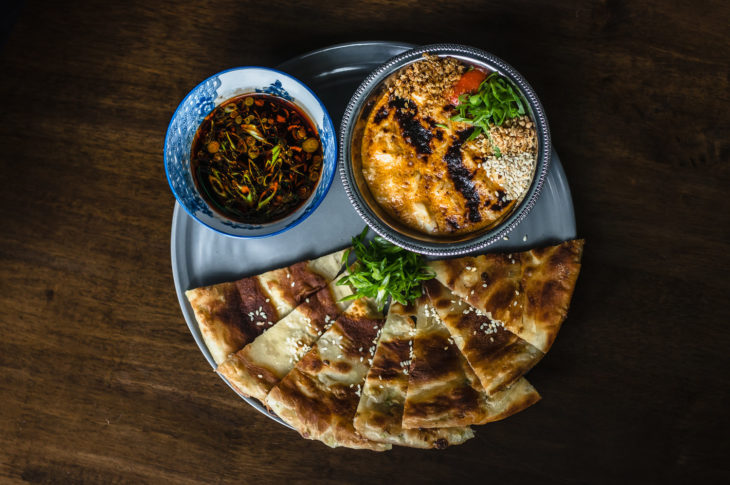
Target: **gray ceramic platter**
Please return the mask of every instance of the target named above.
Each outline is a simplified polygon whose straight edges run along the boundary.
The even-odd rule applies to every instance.
[[[183,294],[188,289],[237,279],[321,255],[348,246],[351,237],[361,232],[365,224],[347,199],[340,177],[336,177],[320,207],[303,223],[282,234],[262,239],[239,239],[217,233],[196,222],[176,203],[174,209],[171,232],[171,262],[176,293],[186,322],[203,355],[214,369],[215,363],[202,338],[191,307]],[[290,59],[277,67],[308,85],[324,103],[336,127],[340,125],[341,118],[350,98],[362,81],[377,67],[391,58],[416,46],[403,43],[370,41],[341,44],[325,48]],[[496,242],[487,249],[496,252],[531,248],[577,237],[573,206],[568,182],[557,154],[553,151],[550,168],[539,199],[530,213],[509,235],[509,239]],[[255,400],[243,397],[251,406],[282,424],[286,424]]]

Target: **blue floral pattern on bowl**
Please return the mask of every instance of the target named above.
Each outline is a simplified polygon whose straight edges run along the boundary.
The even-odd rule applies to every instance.
[[[194,88],[182,101],[173,115],[166,135],[164,151],[165,170],[169,184],[177,200],[187,213],[199,222],[218,232],[231,236],[245,238],[273,236],[299,224],[317,208],[326,195],[333,180],[337,162],[337,150],[334,126],[324,106],[314,93],[302,83],[289,75],[273,69],[258,67],[240,67],[221,72],[207,79]],[[226,100],[239,95],[253,92],[270,94],[293,102],[305,112],[315,124],[323,147],[323,166],[319,182],[308,201],[287,217],[267,224],[249,224],[231,221],[209,208],[196,189],[190,167],[190,152],[193,139],[200,124],[213,109]]]

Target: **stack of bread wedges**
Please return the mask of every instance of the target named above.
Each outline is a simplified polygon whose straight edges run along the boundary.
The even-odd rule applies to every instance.
[[[396,445],[421,448],[441,448],[462,443],[474,436],[473,426],[504,419],[536,403],[541,397],[524,376],[549,350],[565,318],[580,269],[583,240],[569,240],[558,245],[511,254],[492,253],[427,263],[436,276],[422,285],[422,296],[406,306],[393,301],[384,316],[368,298],[343,300],[354,292],[349,286],[336,284],[341,276],[344,250],[233,282],[193,289],[186,292],[207,346],[217,365],[217,370],[241,395],[256,398],[306,438],[319,440],[331,447],[341,446],[382,451]]]

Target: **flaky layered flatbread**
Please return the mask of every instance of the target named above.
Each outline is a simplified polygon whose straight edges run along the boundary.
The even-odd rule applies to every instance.
[[[290,313],[238,352],[232,354],[217,367],[217,372],[224,376],[241,394],[254,397],[263,401],[270,390],[288,373],[319,338],[334,322],[337,317],[349,306],[349,302],[338,301],[351,294],[351,289],[348,285],[338,286],[334,280],[324,288],[308,297]]]
[[[491,254],[447,260],[434,261],[428,264],[436,273],[437,279],[455,294],[486,314],[490,319],[503,323],[505,328],[536,347],[544,353],[549,350],[566,315],[580,268],[584,240],[570,240],[555,246],[518,253],[504,254]]]
[[[344,251],[338,251],[310,261],[299,262],[288,267],[277,269],[236,281],[193,289],[186,291],[186,295],[194,311],[202,336],[215,362],[219,364],[225,360],[230,353],[238,351],[291,311],[307,297],[325,286],[339,273],[342,266],[341,259]]]
[[[473,437],[475,433],[468,427],[403,429],[402,424],[404,405],[408,383],[408,371],[411,361],[411,350],[412,340],[415,333],[415,325],[411,318],[416,313],[413,306],[406,307],[397,303],[392,303],[367,376],[354,420],[354,427],[363,436],[375,441],[420,448],[436,448],[441,449],[453,444],[459,444]]]
[[[288,374],[270,391],[265,400],[268,407],[308,439],[317,439],[332,447],[342,446],[380,451],[389,449],[391,445],[375,442],[360,435],[352,425],[362,388],[383,323],[382,315],[366,299],[357,299],[350,306],[320,338]]]
[[[455,344],[449,333],[430,304],[423,302],[418,308],[416,331],[413,343],[413,355],[404,410],[403,428],[428,428],[466,426],[494,421],[507,417],[526,408],[539,400],[539,393],[522,377],[511,386],[488,397],[479,380]]]
[[[545,352],[551,347],[563,321],[566,317],[580,269],[584,240],[572,240],[558,245],[521,253],[522,273],[522,283],[525,296],[522,325],[514,329],[515,333]]]
[[[455,344],[462,353],[477,376],[489,396],[509,386],[531,369],[541,359],[544,354],[531,344],[505,329],[501,323],[490,320],[484,312],[476,309],[456,296],[435,279],[424,283],[424,287],[434,308],[443,323],[447,328]]]

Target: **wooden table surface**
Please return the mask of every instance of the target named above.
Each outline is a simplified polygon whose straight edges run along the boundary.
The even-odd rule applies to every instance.
[[[726,2],[628,1],[400,2],[383,0],[376,2],[96,2],[23,3],[0,53],[0,483],[219,483],[355,483],[404,482],[585,483],[720,482],[730,480],[728,412],[729,407],[730,185],[730,5]],[[568,318],[552,351],[529,375],[544,400],[516,417],[480,428],[475,439],[444,451],[394,450],[383,454],[325,447],[271,421],[240,400],[210,369],[188,331],[175,295],[170,262],[170,226],[174,202],[163,171],[162,148],[166,127],[177,104],[197,82],[224,68],[242,65],[272,66],[301,53],[335,43],[366,39],[388,39],[422,44],[449,40],[484,48],[516,66],[534,86],[548,113],[554,140],[572,188],[579,234],[587,240],[583,267]]]

